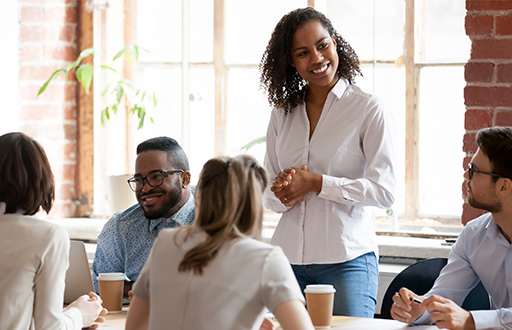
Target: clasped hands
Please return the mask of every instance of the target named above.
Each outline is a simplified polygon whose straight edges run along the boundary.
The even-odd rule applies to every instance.
[[[315,177],[316,174],[308,171],[306,165],[302,165],[300,169],[295,167],[287,168],[278,174],[271,185],[270,189],[279,200],[286,206],[291,207],[301,200],[305,195],[311,191],[315,191],[314,187]]]
[[[451,300],[437,295],[433,295],[425,299],[419,297],[413,292],[405,288],[401,288],[399,293],[396,293],[393,297],[393,304],[391,308],[391,315],[393,319],[406,323],[412,323],[422,315],[425,310],[430,314],[432,319],[438,328],[455,329],[459,330],[475,329],[475,325],[474,320],[470,312],[466,311]],[[422,302],[420,303],[416,302],[417,298]]]

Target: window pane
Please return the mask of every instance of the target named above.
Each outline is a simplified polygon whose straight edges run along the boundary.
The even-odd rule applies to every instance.
[[[469,59],[470,51],[470,41],[468,37],[465,33],[465,17],[466,13],[465,6],[465,1],[453,0],[429,0],[424,2],[425,13],[424,18],[425,19],[424,26],[424,53],[421,57],[427,61],[434,61],[438,62],[447,61],[459,61],[464,62]]]
[[[238,154],[242,152],[241,147],[254,139],[265,136],[271,111],[263,91],[259,90],[259,74],[257,69],[230,69],[228,77],[228,94],[229,96],[227,108],[228,127],[227,138],[227,149],[230,154]],[[263,163],[265,151],[265,143],[261,143],[247,151]]]
[[[214,81],[215,77],[213,68],[195,68],[190,70],[189,97],[189,102],[188,147],[186,151],[190,162],[192,178],[191,179],[194,184],[196,183],[203,165],[206,161],[214,156],[215,140],[215,118]]]
[[[342,36],[354,49],[361,60],[395,60],[403,54],[404,31],[405,17],[405,1],[401,0],[324,0],[319,2],[318,9],[324,12],[331,21],[334,27]]]
[[[133,131],[135,142],[134,150],[137,144],[147,139],[157,136],[166,135],[175,139],[182,144],[182,124],[181,97],[181,69],[177,67],[162,66],[160,67],[154,67],[143,69],[143,79],[145,88],[157,92],[157,109],[150,109],[151,113],[149,113],[154,120],[154,125],[150,121],[147,117],[146,122],[142,129]],[[135,123],[133,127],[137,127]]]
[[[190,62],[213,62],[213,17],[214,13],[213,4],[214,0],[190,0],[190,17],[189,30],[190,34],[189,39],[189,48]]]
[[[137,44],[149,50],[152,54],[148,55],[141,53],[141,60],[163,61],[172,62],[180,61],[182,56],[182,11],[181,0],[146,0],[144,1],[137,1],[135,13],[136,26],[134,36]]]
[[[282,1],[268,0],[250,1],[226,0],[225,4],[226,8],[226,30],[225,34],[226,38],[226,49],[225,53],[226,63],[249,63],[258,64],[260,61],[274,28],[283,15],[294,9],[307,6],[307,0],[292,0]]]
[[[465,109],[463,95],[463,90],[465,85],[463,65],[459,67],[437,67],[425,68],[420,71],[419,96],[419,117],[420,121],[419,136],[419,191],[420,195],[419,206],[421,215],[440,217],[454,217],[459,218],[462,213],[461,185],[463,181],[463,172],[462,161],[465,155],[462,150],[464,131],[464,115]]]

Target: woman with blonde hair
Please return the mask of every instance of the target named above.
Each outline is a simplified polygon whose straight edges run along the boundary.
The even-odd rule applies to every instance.
[[[208,161],[203,167],[195,193],[196,209],[196,219],[193,225],[179,228],[162,230],[134,288],[126,329],[258,329],[262,323],[267,307],[273,312],[284,329],[314,329],[304,306],[304,301],[288,261],[280,248],[259,241],[263,214],[262,193],[267,183],[267,174],[251,156],[243,155],[232,158],[215,158]]]
[[[93,292],[80,297],[63,310],[63,303],[66,271],[68,267],[70,243],[68,234],[65,229],[49,222],[32,217],[41,209],[48,213],[52,207],[55,193],[54,179],[49,162],[43,149],[36,141],[22,133],[8,133],[0,137],[0,290],[2,294],[0,300],[0,329],[81,329],[88,326],[97,327],[94,321],[104,321],[97,316],[108,313],[101,305],[101,299]]]

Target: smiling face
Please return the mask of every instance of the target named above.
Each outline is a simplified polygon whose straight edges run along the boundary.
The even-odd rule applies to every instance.
[[[500,212],[502,208],[502,204],[496,191],[496,183],[491,175],[474,172],[471,180],[470,181],[468,171],[466,171],[464,175],[465,181],[467,188],[467,195],[466,199],[469,205],[473,207],[485,210],[491,212]],[[473,157],[472,160],[473,165],[476,170],[488,172],[492,172],[492,167],[489,159],[479,148]]]
[[[163,173],[163,181],[161,185],[157,187],[151,187],[145,182],[142,190],[136,192],[136,197],[139,203],[143,208],[146,218],[151,219],[155,219],[163,217],[169,217],[177,211],[182,205],[183,192],[180,173],[168,174]],[[137,156],[135,168],[135,177],[146,177],[151,171],[158,170],[171,170],[175,169],[168,161],[166,152],[157,150],[151,150],[142,152]]]
[[[292,56],[292,65],[303,79],[307,80],[311,88],[320,87],[332,88],[338,80],[337,69],[339,61],[338,55],[336,51],[336,45],[334,40],[334,36],[329,35],[328,30],[317,20],[312,20],[299,27],[294,34],[293,39],[291,52]]]

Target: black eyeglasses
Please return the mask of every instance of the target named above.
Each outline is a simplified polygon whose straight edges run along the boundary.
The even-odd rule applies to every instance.
[[[468,176],[471,181],[472,178],[474,173],[479,173],[488,175],[500,178],[504,176],[495,173],[482,171],[475,169],[473,163],[469,163],[468,166]]]
[[[173,170],[154,170],[149,173],[146,177],[134,177],[128,180],[127,181],[131,189],[135,192],[142,190],[144,186],[144,182],[147,182],[148,185],[152,187],[156,187],[160,186],[163,182],[164,174],[170,175],[176,173],[184,173],[184,170],[180,169]]]

